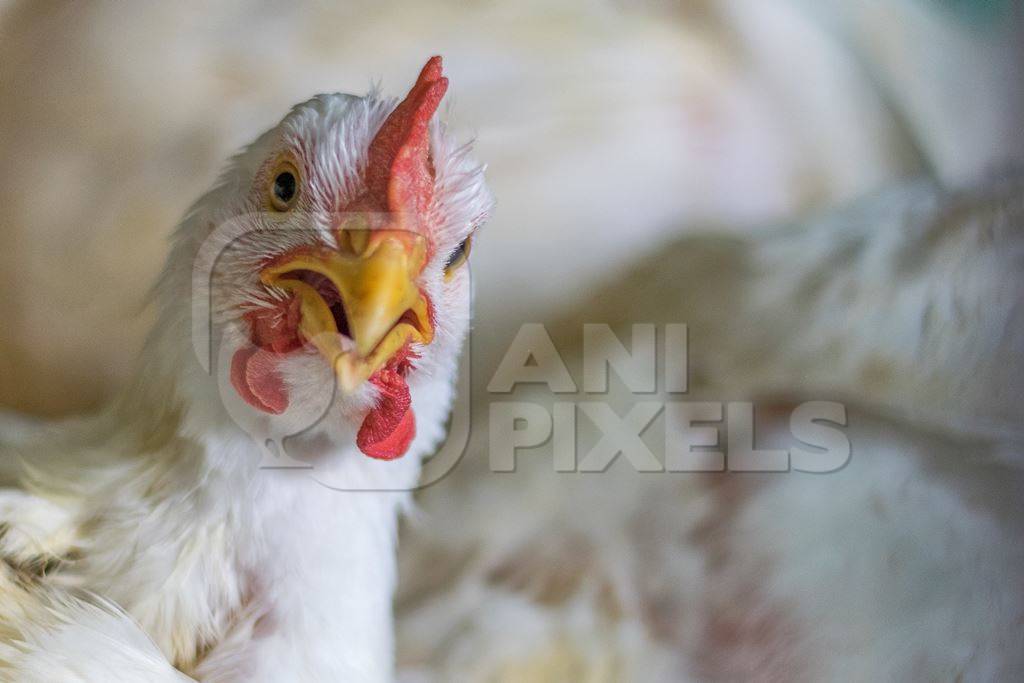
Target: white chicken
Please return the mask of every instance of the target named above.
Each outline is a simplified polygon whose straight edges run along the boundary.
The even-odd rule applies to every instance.
[[[391,610],[397,518],[417,480],[422,459],[444,436],[458,354],[468,326],[469,279],[464,264],[472,236],[493,206],[479,166],[447,136],[433,115],[448,86],[435,56],[401,104],[381,96],[321,95],[301,104],[235,158],[216,187],[197,202],[174,234],[172,251],[153,294],[160,313],[130,387],[102,415],[65,424],[4,430],[4,490],[0,495],[0,679],[16,681],[171,681],[191,676],[202,681],[386,681],[392,675],[393,643]],[[215,361],[210,374],[192,343],[196,311],[209,310]],[[287,459],[269,461],[263,437],[291,435]],[[300,460],[309,469],[264,469]]]

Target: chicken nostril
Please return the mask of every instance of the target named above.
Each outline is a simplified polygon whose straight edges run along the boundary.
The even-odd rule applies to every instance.
[[[337,249],[341,254],[358,257],[364,255],[370,245],[373,231],[369,228],[370,222],[366,216],[356,215],[347,218],[345,225],[336,230]]]
[[[337,243],[339,251],[344,254],[355,254],[355,248],[351,240],[351,233],[346,230],[339,230],[337,233]]]

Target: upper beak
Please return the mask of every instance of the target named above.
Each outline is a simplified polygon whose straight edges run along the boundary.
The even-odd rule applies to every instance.
[[[434,338],[427,303],[415,281],[426,261],[426,241],[421,235],[401,230],[359,230],[339,230],[339,249],[313,248],[292,252],[264,267],[259,275],[264,283],[291,292],[299,299],[301,315],[299,330],[332,364],[342,389],[348,393],[358,387],[410,341],[427,344]],[[316,273],[328,279],[340,297],[348,330],[339,330],[336,316],[320,291],[306,281],[308,272]]]

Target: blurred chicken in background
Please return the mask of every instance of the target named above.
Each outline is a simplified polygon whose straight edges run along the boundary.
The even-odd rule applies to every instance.
[[[694,389],[718,401],[789,389],[813,398],[837,395],[866,407],[851,416],[852,464],[836,476],[722,475],[725,481],[640,477],[620,464],[606,475],[579,480],[555,474],[543,456],[524,458],[515,476],[488,472],[487,384],[523,322],[547,323],[567,356],[577,353],[582,322],[699,322],[699,307],[678,304],[683,287],[694,300],[717,301],[746,327],[794,305],[783,279],[767,290],[741,277],[743,258],[781,253],[778,270],[803,254],[805,270],[833,276],[879,252],[834,251],[786,240],[770,226],[797,221],[882,190],[866,211],[838,214],[839,236],[846,225],[872,234],[865,243],[954,214],[953,252],[973,243],[971,210],[982,224],[1020,233],[1020,184],[993,170],[1024,159],[1020,11],[1011,0],[0,4],[0,404],[38,414],[62,414],[96,405],[118,387],[146,327],[146,312],[138,310],[163,254],[163,237],[197,193],[214,179],[220,160],[273,121],[281,109],[318,91],[366,90],[365,73],[378,74],[387,84],[410,80],[413,56],[442,51],[454,84],[460,135],[474,133],[500,207],[475,251],[476,315],[471,370],[476,417],[465,462],[423,496],[423,518],[405,538],[399,651],[403,675],[410,680],[1005,680],[1018,664],[1020,600],[1002,585],[1019,577],[1019,481],[1000,461],[1009,447],[990,432],[954,430],[948,422],[991,418],[992,406],[975,396],[952,402],[925,380],[926,371],[965,387],[962,346],[916,365],[912,348],[888,388],[859,383],[859,374],[834,382],[805,383],[799,363],[799,328],[824,322],[804,307],[792,335],[767,336],[752,375],[738,377],[732,346]],[[864,270],[886,284],[865,297],[879,307],[912,281],[903,270]],[[925,240],[912,243],[928,282],[942,282],[945,252]],[[882,316],[861,318],[874,336],[865,345],[894,349]],[[1005,380],[1013,394],[1017,354],[983,377]],[[810,379],[835,379],[827,352]],[[768,293],[737,310],[736,290]],[[961,263],[965,273],[987,273],[988,260]],[[727,328],[712,319],[705,333],[713,340]],[[965,471],[965,451],[987,464]],[[644,293],[642,307],[621,292]]]
[[[1024,595],[1018,580],[1024,570],[1024,471],[1024,307],[1024,175],[1008,173],[952,190],[930,181],[906,182],[825,218],[749,235],[688,234],[612,277],[589,302],[548,327],[570,380],[550,371],[551,384],[523,384],[505,392],[494,373],[491,411],[476,411],[466,458],[445,480],[424,490],[400,553],[404,589],[399,598],[401,661],[417,681],[719,681],[1009,681],[1024,673]],[[605,322],[634,354],[595,392],[593,350],[609,342],[584,341],[591,322]],[[663,350],[655,391],[639,388],[648,367],[638,321],[657,326],[657,346]],[[666,326],[682,320],[689,324],[684,364]],[[842,435],[838,443],[800,426],[809,416]],[[535,340],[527,343],[542,369],[554,364]]]

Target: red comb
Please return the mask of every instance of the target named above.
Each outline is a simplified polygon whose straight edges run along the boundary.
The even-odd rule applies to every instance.
[[[367,199],[382,210],[401,213],[411,212],[418,215],[427,208],[432,196],[434,180],[434,172],[429,156],[428,125],[447,89],[448,81],[442,74],[441,56],[434,56],[429,59],[406,97],[387,118],[369,146],[366,175]]]

